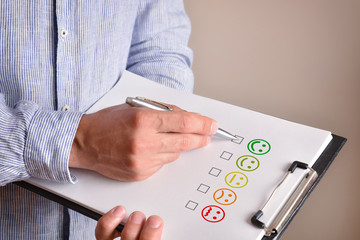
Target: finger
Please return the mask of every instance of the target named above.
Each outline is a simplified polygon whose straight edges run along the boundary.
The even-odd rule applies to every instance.
[[[181,112],[185,112],[187,111],[175,105],[173,105],[169,104],[171,105],[167,104],[166,105],[172,108],[174,112],[175,111]]]
[[[96,239],[101,240],[111,240],[119,236],[120,236],[120,234],[116,229],[116,228],[121,222],[124,218],[126,214],[126,212],[125,208],[121,206],[117,206],[111,210],[99,219],[97,225],[95,229],[95,233]]]
[[[121,234],[121,240],[138,240],[140,236],[140,234],[146,218],[144,214],[141,212],[133,212],[130,216],[126,223],[124,228]]]
[[[155,154],[155,156],[151,156],[142,158],[144,160],[135,160],[140,163],[133,164],[132,163],[133,167],[127,167],[128,170],[122,173],[123,174],[118,174],[110,175],[109,177],[114,179],[118,179],[122,181],[140,181],[146,179],[151,176],[159,170],[162,166],[166,164],[174,161],[179,158],[180,154],[181,153],[161,153],[159,154]],[[119,179],[118,175],[121,175],[121,179]]]
[[[160,240],[163,228],[163,220],[158,216],[150,216],[145,223],[142,231],[140,236],[140,240]]]
[[[174,161],[178,159],[180,155],[180,152],[176,153],[160,153],[155,155],[157,156],[150,157],[152,156],[146,157],[142,162],[141,160],[142,169],[141,174],[138,173],[137,177],[136,175],[137,180],[143,180],[151,176],[158,171],[164,165]]]
[[[141,158],[142,159],[133,160],[136,162],[130,163],[133,165],[128,167],[127,168],[129,174],[133,173],[137,174],[137,178],[141,178],[137,180],[142,180],[152,175],[159,170],[162,166],[166,164],[174,161],[178,159],[181,153],[180,152],[177,152],[173,153],[159,153],[151,155],[146,155]]]
[[[190,150],[203,147],[207,145],[211,142],[211,137],[206,135],[190,134],[167,133],[162,133],[157,135],[157,141],[152,141],[151,146],[147,146],[151,149],[155,149],[149,152],[157,151],[159,153],[179,153]]]
[[[194,134],[165,133],[157,133],[150,141],[149,139],[143,140],[135,145],[134,143],[133,152],[138,153],[144,153],[141,155],[151,158],[153,157],[158,158],[158,156],[153,154],[168,153],[179,153],[190,150],[203,147],[207,145],[211,142],[211,136]],[[131,162],[135,164],[137,162]],[[158,159],[161,160],[161,158]],[[141,167],[141,165],[138,166]]]
[[[157,157],[159,160],[161,165],[167,164],[168,163],[173,162],[179,158],[181,153],[182,152],[169,152],[171,153],[165,152],[167,153],[159,153]]]
[[[157,116],[157,120],[155,123],[156,128],[158,132],[165,132],[188,133],[192,133],[206,135],[211,135],[215,133],[218,129],[217,122],[210,118],[203,116],[199,114],[179,111],[174,111],[172,112],[158,112]]]

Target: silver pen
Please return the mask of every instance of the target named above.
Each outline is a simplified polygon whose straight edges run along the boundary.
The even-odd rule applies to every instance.
[[[164,111],[173,111],[173,109],[169,106],[165,105],[165,104],[154,101],[146,98],[140,97],[133,98],[131,97],[127,97],[126,102],[128,104],[131,106],[136,107],[144,107],[157,110]],[[219,127],[216,133],[217,135],[233,140],[239,139],[237,137],[226,131],[220,128]]]

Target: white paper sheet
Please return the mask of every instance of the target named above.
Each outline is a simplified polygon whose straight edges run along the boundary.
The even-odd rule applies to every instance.
[[[291,163],[296,160],[312,165],[323,151],[332,138],[330,132],[317,129],[287,121],[214,100],[173,90],[128,72],[125,72],[118,84],[88,111],[93,112],[112,105],[124,103],[126,98],[140,96],[167,103],[174,104],[188,111],[197,112],[217,120],[220,127],[241,137],[241,144],[213,136],[211,144],[201,149],[186,152],[176,161],[165,166],[158,172],[145,181],[128,183],[108,179],[96,173],[84,170],[72,169],[71,173],[79,179],[77,184],[60,184],[33,178],[27,181],[48,190],[102,214],[117,205],[124,205],[130,213],[136,210],[142,211],[147,215],[160,215],[165,221],[163,239],[168,240],[200,239],[217,240],[261,239],[264,231],[253,226],[250,222],[252,215],[262,207],[274,188],[284,176]],[[280,203],[267,208],[267,213],[273,212],[263,217],[266,223],[279,211]],[[292,180],[294,184],[285,194],[289,195],[304,174],[297,174]]]

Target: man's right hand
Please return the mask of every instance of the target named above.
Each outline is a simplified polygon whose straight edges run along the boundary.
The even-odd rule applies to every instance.
[[[110,178],[125,181],[135,181],[142,180],[150,176],[164,165],[177,159],[181,152],[205,146],[210,142],[212,134],[216,132],[218,127],[216,121],[207,117],[194,113],[190,113],[174,107],[175,111],[160,111],[138,107],[131,107],[124,104],[104,109],[92,114],[85,114],[81,120],[72,146],[69,163],[70,167],[82,168],[96,171]]]

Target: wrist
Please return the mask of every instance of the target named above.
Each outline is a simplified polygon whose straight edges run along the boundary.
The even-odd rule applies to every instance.
[[[89,123],[89,115],[83,115],[80,120],[72,145],[70,153],[69,162],[69,167],[77,168],[90,169],[91,167],[90,158],[87,158],[85,150],[87,134],[86,128],[87,130]]]

